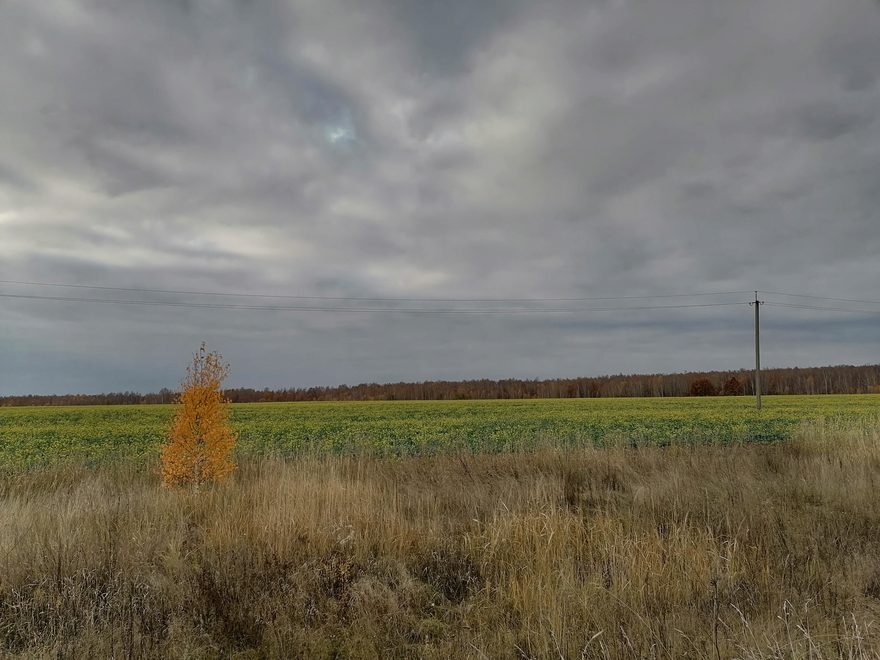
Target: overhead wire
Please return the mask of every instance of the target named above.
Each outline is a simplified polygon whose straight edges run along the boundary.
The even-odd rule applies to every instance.
[[[227,303],[203,303],[188,301],[116,299],[0,293],[0,298],[108,304],[182,307],[204,309],[232,309],[258,311],[344,312],[364,313],[463,314],[576,313],[587,312],[628,311],[697,308],[745,305],[745,302],[703,303],[672,305],[649,305],[606,307],[540,308],[437,308],[423,307],[419,308],[393,307],[342,307],[318,306],[250,305]]]
[[[764,303],[769,306],[776,307],[799,309],[824,311],[845,312],[863,314],[880,314],[880,310],[851,309],[845,308],[805,305],[799,304],[768,301]]]
[[[164,289],[75,284],[16,280],[0,280],[0,284],[112,291],[180,295],[221,296],[251,298],[306,300],[381,302],[439,302],[484,303],[575,302],[664,299],[748,294],[752,291],[731,291],[661,294],[589,297],[461,298],[378,297],[274,294]]]
[[[439,314],[542,314],[679,309],[745,305],[744,301],[677,304],[582,307],[544,307],[538,306],[496,307],[420,307],[302,305],[242,304],[227,302],[199,302],[188,300],[155,300],[120,298],[103,298],[80,296],[60,296],[17,293],[0,293],[0,298],[81,303],[180,307],[203,309],[231,309],[261,311]],[[86,290],[173,295],[231,297],[249,299],[386,303],[458,303],[462,304],[481,303],[507,303],[536,304],[554,302],[604,302],[691,298],[713,296],[741,295],[752,292],[746,290],[689,293],[588,297],[496,298],[440,298],[297,295],[186,290],[59,283],[18,280],[0,280],[0,284],[24,286],[53,287]],[[765,303],[772,307],[865,314],[880,314],[880,310],[822,306],[769,300]],[[880,301],[846,298],[763,290],[758,290],[760,294],[852,303],[880,305]]]
[[[801,298],[842,302],[847,302],[865,304],[871,304],[880,305],[880,301],[848,298],[833,297],[794,293],[760,290],[759,293],[770,295],[777,295],[791,297]]]

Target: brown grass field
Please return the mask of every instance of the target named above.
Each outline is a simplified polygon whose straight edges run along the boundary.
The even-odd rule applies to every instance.
[[[222,657],[725,658],[880,658],[880,427],[874,422],[844,428],[812,427],[785,444],[569,450],[396,459],[323,457],[245,461],[228,483],[199,491],[163,489],[156,474],[133,463],[11,472],[0,478],[0,655],[7,657]]]

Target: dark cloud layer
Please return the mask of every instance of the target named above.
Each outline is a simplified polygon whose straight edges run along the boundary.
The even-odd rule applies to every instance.
[[[161,1],[7,0],[0,7],[0,279],[307,295],[450,298],[579,297],[764,289],[873,300],[880,299],[880,6],[868,0],[817,0],[521,2],[406,2],[402,0],[259,2],[224,0]],[[101,305],[6,299],[0,303],[0,393],[157,389],[175,383],[187,355],[204,338],[232,361],[235,385],[276,386],[427,378],[540,377],[748,366],[752,339],[749,307],[505,316],[323,314]],[[765,361],[774,365],[877,362],[880,316],[767,307]],[[2,285],[0,292],[115,297],[126,295]],[[880,305],[825,303],[829,306],[880,309]]]

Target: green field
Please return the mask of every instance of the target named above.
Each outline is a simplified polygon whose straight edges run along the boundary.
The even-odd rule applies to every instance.
[[[763,442],[783,440],[803,421],[876,417],[880,414],[880,395],[766,397],[764,411],[755,412],[752,398],[735,397],[701,398],[558,399],[542,400],[245,404],[233,405],[233,423],[240,435],[238,455],[269,454],[284,455],[310,451],[339,452],[366,452],[376,455],[407,455],[451,450],[496,451],[530,448],[545,444],[578,445]],[[109,406],[0,408],[0,466],[37,465],[71,460],[100,461],[120,457],[154,457],[173,413],[173,406]]]

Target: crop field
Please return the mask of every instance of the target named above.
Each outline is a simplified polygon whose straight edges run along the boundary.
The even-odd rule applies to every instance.
[[[455,451],[489,452],[554,447],[771,442],[787,439],[801,423],[828,420],[855,420],[880,416],[880,396],[872,395],[766,397],[764,410],[758,414],[750,397],[513,400],[493,401],[427,401],[249,404],[233,405],[232,419],[239,436],[238,455],[289,455],[315,452],[339,454],[360,453],[381,456],[403,456]],[[104,406],[0,408],[0,467],[50,464],[69,461],[102,462],[119,458],[154,457],[167,429],[175,407],[168,405],[144,406]]]
[[[238,468],[222,486],[163,488],[159,452],[174,406],[0,408],[0,658],[78,657],[543,658],[880,658],[880,509],[876,505],[880,468],[880,396],[770,397],[759,415],[748,398],[631,399],[259,404],[233,406],[233,423],[240,435]]]

